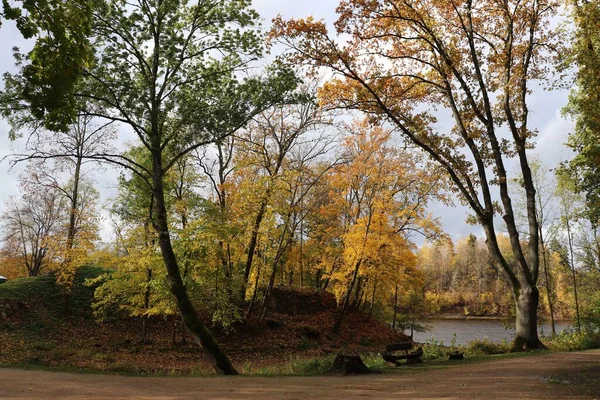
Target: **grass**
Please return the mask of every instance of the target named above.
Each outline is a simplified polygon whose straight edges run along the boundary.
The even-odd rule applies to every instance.
[[[137,376],[202,376],[211,375],[210,371],[194,368],[177,370],[157,367],[155,370],[143,365],[123,362],[116,354],[96,348],[85,348],[73,349],[50,341],[47,334],[60,324],[62,316],[62,296],[61,289],[50,275],[34,278],[24,278],[11,280],[0,286],[0,299],[10,299],[27,303],[30,312],[16,333],[15,326],[8,323],[0,324],[0,333],[9,336],[19,335],[26,343],[24,362],[13,364],[0,364],[0,367],[13,367],[84,373],[102,373]],[[397,368],[387,366],[379,354],[366,354],[361,356],[366,365],[375,372],[386,373],[414,373],[431,369],[452,368],[460,365],[512,357],[534,356],[547,353],[549,351],[539,351],[526,353],[509,353],[510,344],[506,342],[494,343],[488,340],[479,340],[471,342],[465,346],[458,346],[452,341],[449,347],[440,342],[430,340],[423,345],[425,363]],[[250,362],[238,367],[241,373],[252,376],[305,376],[326,375],[336,355],[316,358],[290,356],[277,365],[266,367],[253,366]],[[81,284],[87,279],[94,278],[106,271],[98,267],[84,267],[79,270],[76,276],[74,289],[71,298],[71,312],[78,316],[89,316],[94,289]],[[551,337],[544,337],[543,342],[553,351],[574,351],[600,347],[600,334],[590,335],[567,332]],[[467,359],[461,361],[447,361],[447,353],[456,350],[464,352]],[[297,351],[315,349],[315,343],[307,339],[299,342]],[[77,361],[84,359],[93,361],[92,367],[102,366],[96,369],[77,367]],[[365,345],[370,344],[367,339],[361,339],[361,344]]]
[[[0,299],[7,299],[19,301],[27,301],[33,298],[37,298],[42,297],[50,303],[56,300],[60,300],[60,293],[58,290],[54,277],[50,276],[39,276],[41,277],[27,278],[18,278],[10,280],[0,286]]]
[[[58,314],[62,312],[62,288],[56,284],[54,276],[48,275],[41,276],[11,279],[0,286],[0,299],[5,299],[38,305],[43,309],[53,314]],[[101,267],[93,266],[85,266],[78,269],[75,277],[74,286],[71,294],[70,303],[70,312],[75,315],[83,315],[87,316],[91,315],[91,310],[90,306],[92,302],[94,294],[94,288],[90,288],[82,284],[88,279],[94,278],[105,272]]]

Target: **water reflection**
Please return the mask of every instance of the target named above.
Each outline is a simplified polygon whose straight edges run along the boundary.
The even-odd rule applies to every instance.
[[[456,335],[456,345],[466,344],[472,340],[487,338],[494,342],[499,342],[503,340],[511,341],[514,336],[514,328],[506,329],[501,320],[488,320],[470,319],[466,320],[442,319],[431,319],[420,323],[429,330],[426,332],[414,332],[414,341],[422,343],[432,338],[449,346],[455,333]],[[539,330],[540,334],[551,335],[551,327],[548,322],[539,326]],[[568,321],[561,321],[555,323],[557,334],[570,326]]]

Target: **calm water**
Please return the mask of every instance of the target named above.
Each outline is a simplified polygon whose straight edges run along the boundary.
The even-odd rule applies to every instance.
[[[487,338],[494,342],[499,342],[504,339],[508,341],[512,340],[514,336],[514,329],[505,329],[500,320],[480,320],[474,319],[464,320],[442,319],[432,319],[420,323],[429,329],[427,332],[414,332],[414,341],[422,343],[434,337],[438,342],[442,341],[449,346],[455,333],[457,345],[465,344],[473,340]],[[569,327],[569,321],[561,321],[555,323],[557,333]],[[539,332],[547,335],[551,335],[551,325],[548,323],[539,326]],[[409,334],[410,332],[404,332]]]

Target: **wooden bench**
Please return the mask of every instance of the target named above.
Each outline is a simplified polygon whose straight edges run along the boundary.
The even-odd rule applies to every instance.
[[[423,350],[420,346],[416,351],[408,351],[413,349],[412,342],[398,342],[400,343],[391,344],[387,345],[385,350],[382,354],[383,359],[398,366],[402,365],[401,360],[406,360],[405,364],[417,364],[422,362],[421,358],[423,354]],[[404,354],[393,354],[400,351],[404,351]]]

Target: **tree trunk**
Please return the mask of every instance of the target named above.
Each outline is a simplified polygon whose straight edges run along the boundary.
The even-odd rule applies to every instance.
[[[342,306],[339,313],[333,328],[333,332],[339,332],[347,309],[349,304],[349,300],[351,295],[352,290],[356,282],[358,274],[362,260],[358,260],[355,265],[354,271],[353,278],[345,296],[342,302]]]
[[[301,288],[303,285],[304,273],[303,252],[303,217],[300,222],[300,244],[299,265],[299,284]]]
[[[554,309],[553,294],[550,286],[551,282],[550,274],[548,269],[546,253],[545,245],[542,232],[540,232],[540,243],[542,251],[542,259],[544,271],[545,283],[546,289],[546,293],[548,300],[548,304],[551,323],[551,327],[552,335],[555,335],[556,333],[554,314]]]
[[[397,283],[395,287],[394,300],[394,307],[393,320],[392,327],[395,331],[396,328],[397,314],[398,293],[398,285]]]
[[[369,320],[372,316],[373,309],[376,296],[376,293],[377,285],[375,281],[373,287],[373,292],[372,294],[370,307],[368,316],[369,318]],[[366,302],[366,299],[365,300]]]
[[[234,375],[238,373],[227,356],[222,350],[210,332],[198,317],[195,309],[189,298],[181,276],[176,256],[172,246],[168,224],[168,220],[164,194],[161,144],[159,140],[158,143],[153,143],[153,173],[152,177],[154,206],[153,211],[153,225],[158,235],[162,256],[167,272],[171,292],[175,297],[178,308],[189,331],[195,342],[199,344],[204,350],[217,373],[230,375]]]
[[[581,330],[581,324],[580,319],[579,306],[577,286],[576,274],[575,270],[574,259],[573,242],[571,229],[569,220],[568,219],[566,224],[567,230],[569,250],[569,255],[571,267],[574,296],[577,322],[578,332],[582,331]]]
[[[539,302],[539,292],[536,286],[524,285],[520,288],[515,288],[514,293],[516,312],[516,326],[515,337],[512,350],[517,351],[545,348],[538,338],[537,327],[537,313]]]
[[[141,341],[144,345],[147,341],[148,315],[147,313],[149,308],[150,300],[150,284],[152,277],[152,271],[149,267],[146,272],[147,272],[146,281],[146,285],[144,293],[144,308],[145,312],[142,318],[142,330]]]
[[[247,290],[249,277],[251,270],[255,251],[256,251],[259,230],[263,219],[266,212],[267,203],[268,201],[269,191],[268,189],[266,195],[265,193],[265,198],[262,202],[258,213],[255,219],[248,247],[248,252],[245,266],[244,275],[244,279],[242,291],[242,299],[245,299],[245,295]]]
[[[253,311],[254,305],[256,302],[258,292],[260,273],[260,268],[258,265],[256,268],[256,276],[254,284],[254,289],[252,297],[249,305],[246,312],[244,319],[248,319],[252,313]]]
[[[73,188],[71,196],[71,204],[66,246],[66,257],[63,264],[63,268],[70,268],[71,258],[70,253],[74,246],[75,230],[79,192],[79,186],[81,175],[82,156],[78,155],[76,162],[73,178]],[[63,287],[63,312],[65,315],[69,313],[70,305],[70,292],[72,283],[69,277],[69,281]],[[71,270],[66,272],[70,274]]]
[[[177,339],[177,316],[175,315],[173,315],[172,323],[171,342],[171,346],[174,347],[176,346],[177,342],[176,337]]]

